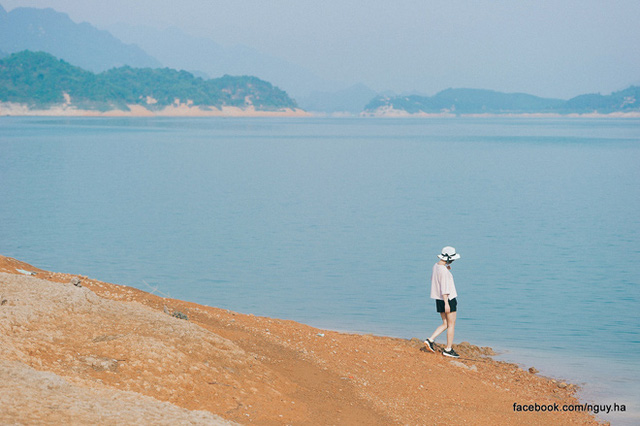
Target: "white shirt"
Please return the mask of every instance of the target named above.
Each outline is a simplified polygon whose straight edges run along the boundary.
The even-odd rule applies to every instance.
[[[447,267],[438,263],[436,263],[433,268],[431,280],[431,298],[434,299],[444,300],[443,295],[448,294],[448,299],[450,300],[457,297],[453,276]]]

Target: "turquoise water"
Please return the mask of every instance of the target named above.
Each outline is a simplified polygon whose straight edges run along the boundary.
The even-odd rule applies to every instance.
[[[431,268],[442,246],[454,245],[463,257],[452,266],[460,299],[456,340],[492,346],[504,352],[504,357],[584,385],[583,398],[597,403],[620,402],[637,413],[640,393],[640,247],[640,120],[634,119],[261,119],[168,119],[18,118],[0,117],[0,253],[50,270],[76,273],[148,290],[146,283],[173,297],[248,313],[295,320],[320,327],[405,337],[426,337],[439,323],[428,289]]]

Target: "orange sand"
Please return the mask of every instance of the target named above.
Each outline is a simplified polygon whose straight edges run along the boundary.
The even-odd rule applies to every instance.
[[[242,314],[158,296],[132,288],[103,282],[81,276],[44,271],[11,258],[0,256],[0,370],[9,378],[0,382],[0,423],[87,423],[116,424],[117,414],[130,410],[151,424],[164,412],[164,424],[213,424],[213,415],[242,424],[278,425],[503,424],[597,424],[593,416],[585,413],[525,413],[513,411],[513,403],[574,404],[575,387],[521,370],[517,365],[494,361],[488,355],[492,350],[464,343],[453,346],[463,356],[458,361],[423,351],[421,341],[321,330],[295,322]],[[65,384],[53,389],[21,377],[40,377],[45,372]],[[23,385],[10,387],[10,377],[20,377]],[[81,401],[84,394],[92,396],[93,405]],[[17,269],[37,272],[34,276],[22,275]],[[70,283],[73,277],[79,279],[81,287]],[[65,397],[67,404],[53,401]],[[175,317],[185,314],[188,320]]]

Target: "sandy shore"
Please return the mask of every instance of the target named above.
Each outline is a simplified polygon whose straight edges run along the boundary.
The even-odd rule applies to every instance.
[[[92,110],[82,110],[67,104],[63,104],[47,109],[32,109],[23,104],[5,103],[0,102],[0,116],[45,116],[68,117],[306,117],[311,115],[300,109],[285,109],[270,111],[257,110],[252,106],[244,108],[224,106],[220,109],[213,107],[204,109],[187,103],[176,104],[168,106],[160,110],[151,110],[139,105],[128,105],[130,111],[113,110],[103,112]]]
[[[44,271],[11,258],[0,257],[0,424],[121,424],[124,417],[138,424],[227,424],[231,422],[266,425],[511,424],[598,424],[591,414],[571,412],[516,412],[513,404],[576,404],[575,387],[525,371],[513,364],[494,361],[489,355],[492,350],[464,343],[454,346],[462,357],[456,361],[424,351],[419,339],[410,340],[321,330],[295,322],[242,314],[161,297],[125,286],[106,283],[81,276]]]

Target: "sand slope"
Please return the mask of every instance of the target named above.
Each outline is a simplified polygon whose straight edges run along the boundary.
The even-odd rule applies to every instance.
[[[485,350],[466,344],[456,346],[464,358],[456,361],[421,351],[420,341],[325,331],[288,321],[245,315],[161,297],[130,288],[79,277],[81,288],[69,282],[76,276],[46,272],[9,258],[0,257],[0,424],[12,423],[121,424],[124,418],[135,424],[217,424],[224,419],[244,424],[367,424],[596,424],[594,418],[584,413],[514,413],[513,403],[575,403],[573,386],[566,387],[524,371],[511,364],[495,362],[482,354]],[[17,269],[38,272],[35,276],[22,275]],[[175,317],[184,314],[188,320]]]

